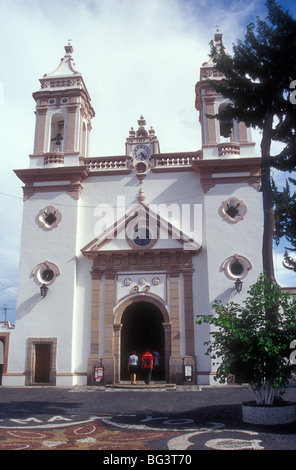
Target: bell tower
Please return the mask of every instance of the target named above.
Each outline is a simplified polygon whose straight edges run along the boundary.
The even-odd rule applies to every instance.
[[[255,144],[251,139],[251,130],[242,122],[226,120],[219,120],[208,117],[208,115],[214,115],[220,112],[227,106],[228,102],[223,96],[215,92],[210,82],[216,82],[222,80],[223,76],[215,67],[213,56],[209,61],[202,64],[200,71],[200,79],[197,83],[195,89],[196,97],[195,106],[199,113],[199,119],[201,124],[203,159],[224,158],[255,157]],[[214,38],[214,44],[218,52],[222,45],[222,35],[217,28]]]
[[[88,156],[89,140],[91,128],[91,119],[96,115],[91,105],[91,99],[81,74],[75,68],[72,56],[73,48],[69,41],[65,49],[65,54],[59,65],[53,72],[46,74],[40,79],[41,89],[33,94],[36,104],[36,121],[34,147],[31,157],[31,167],[47,165],[54,166],[70,166],[79,165],[79,160]]]

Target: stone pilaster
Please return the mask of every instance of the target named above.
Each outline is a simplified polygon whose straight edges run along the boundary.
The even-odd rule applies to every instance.
[[[37,107],[36,112],[36,126],[35,137],[34,154],[42,154],[46,151],[45,148],[46,128],[47,116],[48,108],[45,106],[41,107]]]
[[[104,343],[104,354],[102,363],[104,368],[104,383],[115,383],[115,369],[114,346],[114,315],[113,310],[114,306],[115,278],[115,271],[105,271],[105,320]]]
[[[77,147],[76,142],[77,137],[76,135],[77,131],[76,126],[77,128],[77,122],[79,109],[77,105],[73,105],[68,107],[68,120],[66,138],[66,152],[73,152],[77,151]]]
[[[169,371],[170,383],[182,384],[183,380],[183,367],[182,358],[180,352],[180,317],[179,313],[180,307],[180,301],[179,270],[170,273],[169,286],[170,301],[171,323],[171,354],[169,364]]]
[[[99,346],[100,336],[100,301],[101,279],[101,273],[93,271],[92,274],[92,288],[91,311],[91,336],[90,355],[88,359],[87,376],[87,382],[89,385],[94,384],[94,367],[100,366]]]
[[[193,370],[193,382],[196,383],[196,360],[194,348],[194,324],[193,295],[193,290],[192,279],[193,269],[183,270],[184,288],[184,299],[185,333],[185,341],[186,345],[185,348],[184,367],[188,365],[192,366]]]

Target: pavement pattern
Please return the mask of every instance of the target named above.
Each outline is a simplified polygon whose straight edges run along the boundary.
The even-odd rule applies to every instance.
[[[84,386],[67,388],[43,387],[34,388],[0,387],[0,450],[56,450],[88,450],[107,451],[99,453],[102,463],[116,464],[121,462],[102,461],[112,453],[112,459],[119,455],[133,455],[134,451],[161,452],[165,455],[185,455],[197,450],[296,450],[296,423],[278,426],[257,426],[243,423],[241,419],[240,403],[250,397],[250,390],[245,387],[207,387],[189,386],[167,387],[148,387],[140,385],[134,387],[124,386],[119,387],[90,387]],[[296,401],[296,387],[290,387],[285,398]],[[129,466],[135,466],[129,461]]]

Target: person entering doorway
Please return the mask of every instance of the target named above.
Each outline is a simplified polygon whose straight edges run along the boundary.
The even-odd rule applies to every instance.
[[[141,359],[142,363],[142,368],[144,372],[145,376],[145,382],[148,386],[150,382],[152,377],[153,363],[153,357],[151,353],[149,348],[147,348],[145,353],[143,354]]]
[[[136,382],[136,377],[138,362],[138,356],[137,356],[135,351],[134,350],[129,358],[128,367],[130,373],[131,383],[131,384],[135,384]]]

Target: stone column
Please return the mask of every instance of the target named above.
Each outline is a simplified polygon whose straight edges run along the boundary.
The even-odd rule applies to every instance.
[[[114,346],[114,312],[113,314],[114,301],[115,271],[106,271],[105,276],[105,319],[104,342],[104,354],[103,358],[104,376],[104,383],[115,383],[115,369]]]
[[[94,384],[94,367],[100,366],[99,346],[100,336],[100,301],[101,279],[101,272],[93,271],[92,274],[92,288],[91,311],[91,336],[90,355],[88,359],[87,376],[87,382],[89,385]]]
[[[123,324],[119,323],[118,324],[114,324],[114,329],[113,327],[114,333],[114,351],[115,371],[115,383],[118,383],[120,380],[120,363],[121,343],[121,333],[122,325]]]
[[[208,144],[212,144],[212,145],[217,143],[216,121],[215,119],[211,119],[208,117],[206,117],[207,128]],[[211,95],[205,97],[206,111],[207,115],[214,115],[215,113],[215,96]]]
[[[179,283],[179,271],[174,271],[170,273],[169,282],[170,305],[171,319],[171,351],[169,373],[170,383],[182,384],[183,380],[183,367],[182,358],[180,352],[180,317],[179,312],[180,306]]]
[[[72,105],[68,107],[68,120],[67,124],[66,143],[65,152],[73,152],[77,151],[76,138],[77,128],[76,130],[77,118],[79,109],[77,105]]]
[[[193,290],[192,279],[193,269],[183,270],[184,286],[184,299],[185,333],[185,341],[186,345],[184,361],[184,366],[192,366],[193,370],[193,382],[196,383],[196,360],[194,346],[194,321],[193,298]]]
[[[244,122],[239,122],[238,126],[239,132],[239,142],[242,143],[249,143],[248,140],[247,132],[247,128]]]
[[[165,353],[165,378],[166,382],[170,383],[170,376],[169,372],[170,368],[171,346],[171,323],[169,322],[163,322],[162,324],[164,329],[164,333]]]
[[[46,128],[47,114],[48,108],[46,107],[37,108],[36,111],[36,128],[35,135],[34,154],[42,154],[48,150],[45,147]]]

